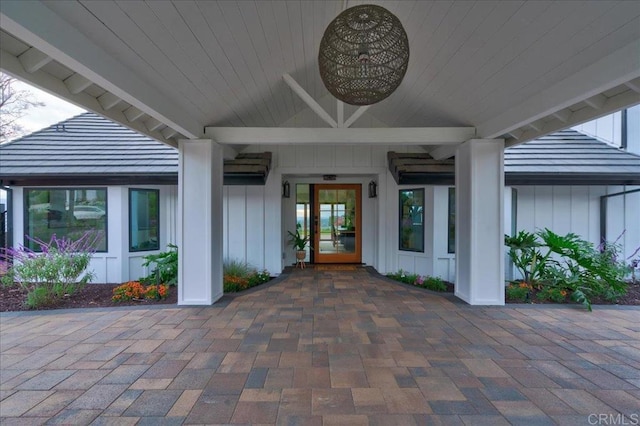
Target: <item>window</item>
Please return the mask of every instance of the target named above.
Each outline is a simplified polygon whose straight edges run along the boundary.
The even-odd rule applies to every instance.
[[[448,193],[448,233],[447,252],[451,254],[451,253],[455,253],[455,188],[449,188]]]
[[[105,237],[98,242],[97,252],[107,252],[107,190],[103,188],[85,188],[79,189],[65,188],[63,189],[25,189],[25,234],[30,237],[48,242],[54,234],[59,238],[65,237],[74,240],[79,239],[86,231],[98,231],[104,233]],[[24,246],[36,251],[40,250],[39,245],[25,237]]]
[[[412,189],[410,190],[400,190],[400,218],[399,241],[399,250],[424,252],[424,189]]]
[[[141,251],[159,250],[159,191],[147,189],[129,189],[129,252]]]

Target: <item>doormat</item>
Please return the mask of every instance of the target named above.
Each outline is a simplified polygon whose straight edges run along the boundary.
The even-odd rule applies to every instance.
[[[314,269],[323,271],[326,270],[352,271],[354,271],[361,268],[361,266],[359,265],[341,264],[316,264],[315,266],[314,264]]]

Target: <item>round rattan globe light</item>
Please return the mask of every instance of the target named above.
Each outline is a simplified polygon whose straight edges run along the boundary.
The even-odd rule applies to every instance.
[[[328,25],[321,41],[318,58],[321,77],[325,86],[333,96],[346,103],[359,106],[374,104],[388,97],[400,84],[406,72],[409,58],[409,47],[407,35],[398,18],[384,8],[376,5],[358,5],[345,10]]]

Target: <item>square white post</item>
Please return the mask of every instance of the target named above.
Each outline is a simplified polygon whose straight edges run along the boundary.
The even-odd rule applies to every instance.
[[[455,163],[456,207],[456,278],[455,295],[471,305],[504,305],[504,282],[505,278],[504,241],[504,141],[499,139],[489,140],[478,139],[468,141],[460,145],[456,152]]]
[[[178,277],[178,305],[210,305],[223,296],[223,148],[211,140],[181,140],[179,144],[178,227],[179,264]]]

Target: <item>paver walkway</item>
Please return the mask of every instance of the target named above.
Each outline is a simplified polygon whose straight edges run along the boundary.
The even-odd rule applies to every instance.
[[[127,308],[1,315],[0,424],[213,424],[220,423],[304,425],[386,425],[441,424],[445,425],[638,424],[640,408],[640,309],[596,309],[592,314],[575,307],[471,307],[427,292],[387,282],[365,271],[322,271],[308,270],[295,272],[277,284],[203,308]]]

